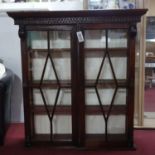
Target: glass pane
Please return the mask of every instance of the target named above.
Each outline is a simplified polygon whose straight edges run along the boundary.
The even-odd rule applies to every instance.
[[[126,117],[123,115],[110,115],[109,119],[108,120],[108,133],[111,134],[124,134],[125,132],[125,128],[126,124],[125,121]]]
[[[96,79],[99,72],[100,66],[101,66],[102,58],[86,58],[85,61],[85,68],[87,68],[86,73],[86,79]],[[127,59],[125,58],[111,58],[111,60],[115,74],[117,79],[126,79],[127,63],[126,65]],[[101,73],[100,78],[105,79],[113,79],[113,73],[112,73],[108,58],[105,58],[105,62],[102,68],[102,69]]]
[[[105,48],[106,43],[105,40],[105,31],[103,30],[87,30],[83,33],[85,33],[85,48]]]
[[[35,125],[34,124],[35,128],[35,133],[38,134],[50,134],[50,122],[47,115],[35,115],[34,119]]]
[[[71,120],[71,116],[67,115],[55,115],[53,119],[53,134],[70,134],[72,133]],[[47,116],[48,115],[35,115],[34,119],[35,121],[35,133],[38,134],[50,134],[50,122]]]
[[[123,88],[119,88],[118,90],[117,88],[116,97],[115,95],[114,105],[126,105],[127,91],[127,90]]]
[[[89,105],[99,105],[98,99],[96,94],[95,89],[89,89],[87,88],[85,93],[86,97],[84,98],[86,98],[85,102],[87,102],[84,104]]]
[[[104,119],[102,115],[87,115],[86,118],[86,133],[89,134],[104,134],[105,132],[105,123]],[[108,133],[111,134],[124,134],[125,132],[125,118],[127,118],[123,115],[111,115],[108,120]]]
[[[71,64],[70,53],[65,53],[63,56],[63,54],[57,58],[53,58],[54,63],[56,68],[57,74],[60,80],[71,80]]]
[[[102,59],[103,58],[99,58],[93,57],[95,58],[91,57],[87,57],[86,53],[85,56],[85,79],[89,80],[93,80],[97,79],[97,76],[101,65]]]
[[[125,57],[112,57],[111,60],[115,74],[116,78],[122,80],[126,80],[127,78],[127,58]]]
[[[32,71],[32,79],[35,81],[40,80],[44,69],[45,64],[46,66],[45,71],[43,79],[46,80],[56,80],[56,77],[50,57],[48,57],[47,64],[46,63],[47,56],[47,52],[42,53],[39,51],[35,50],[32,54],[32,62],[30,70]],[[60,80],[70,80],[71,78],[71,63],[69,50],[68,53],[65,51],[57,51],[57,53],[51,53],[51,57],[53,58],[53,63],[56,70],[58,76]]]
[[[51,31],[50,34],[50,48],[52,49],[56,49],[59,48],[57,49],[62,48],[70,48],[70,32],[68,31]]]
[[[58,97],[57,105],[71,105],[71,89],[61,89]],[[47,105],[54,105],[55,100],[54,100],[56,97],[57,93],[57,89],[52,89],[48,88],[46,89],[42,89],[44,96],[46,100]],[[43,99],[42,98],[41,93],[39,89],[34,89],[33,92],[33,101],[34,105],[44,105]]]
[[[112,29],[114,30],[109,30],[108,33],[108,47],[111,48],[127,48],[127,31],[125,30],[119,29],[121,30],[117,29]]]
[[[105,132],[105,123],[104,119],[102,115],[86,115],[86,134],[104,134]]]
[[[32,55],[31,58],[31,64],[30,68],[31,66],[30,70],[32,74],[32,80],[35,82],[39,81],[40,80],[41,80],[42,75],[44,68],[46,60],[47,54],[47,52],[43,52],[45,53],[38,51],[40,50],[34,50],[36,51],[32,51],[34,52],[30,54]],[[50,59],[48,59],[44,75],[44,80],[53,80],[51,79],[55,80],[56,79],[55,76],[52,66],[49,60]]]
[[[127,77],[127,30],[124,30],[115,29],[111,30],[108,30],[108,47],[110,58],[115,74],[116,78],[121,80],[124,79],[124,81]],[[109,66],[107,66],[107,70],[109,70]],[[105,61],[107,61],[106,59]],[[106,62],[105,64],[107,64]]]
[[[115,89],[111,88],[103,89],[99,88],[98,91],[100,98],[101,101],[103,105],[110,105],[112,100],[112,99]],[[86,105],[98,105],[99,107],[99,102],[95,89],[86,89]],[[123,98],[124,97],[123,94],[119,95],[121,94],[117,94],[117,98],[116,102],[115,100],[116,104],[121,104],[121,102],[119,102],[120,98]]]
[[[32,32],[28,32],[28,47],[31,49],[47,49],[47,32],[41,31],[30,31]]]

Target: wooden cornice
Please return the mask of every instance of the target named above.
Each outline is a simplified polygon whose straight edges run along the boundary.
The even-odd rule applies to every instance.
[[[39,11],[29,12],[8,12],[8,15],[14,19],[16,25],[32,25],[41,24],[45,25],[56,24],[68,24],[87,23],[117,23],[122,23],[139,22],[141,18],[141,16],[147,12],[147,9],[135,9],[131,10],[94,10],[74,11],[50,11],[52,12],[46,11],[47,12],[42,11],[38,12]]]

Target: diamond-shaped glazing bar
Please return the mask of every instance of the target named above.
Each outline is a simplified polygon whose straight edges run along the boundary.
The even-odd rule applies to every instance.
[[[46,58],[45,63],[41,77],[40,84],[40,90],[43,101],[48,117],[50,121],[50,128],[51,134],[50,138],[52,142],[53,140],[53,123],[52,125],[54,115],[58,100],[61,88],[60,82],[58,77],[54,62],[53,61],[52,55],[50,53],[50,35],[49,30],[47,34],[48,46],[48,53]],[[47,104],[47,102],[43,92],[42,87],[44,81],[43,81],[45,74],[45,73],[47,66],[48,59],[50,59],[51,64],[55,75],[58,87],[57,90],[56,97],[54,103],[54,104],[51,111],[50,110]]]
[[[106,30],[106,50],[103,56],[103,58],[100,66],[99,73],[98,73],[95,85],[95,89],[99,103],[102,113],[103,116],[105,121],[105,141],[108,141],[108,120],[113,106],[114,102],[118,87],[118,85],[114,70],[110,56],[108,48],[108,30]],[[111,102],[109,108],[107,112],[105,112],[102,101],[101,100],[97,87],[99,83],[99,79],[103,68],[103,66],[105,62],[106,57],[108,58],[109,64],[112,72],[113,80],[114,78],[115,87],[114,94],[113,94]]]

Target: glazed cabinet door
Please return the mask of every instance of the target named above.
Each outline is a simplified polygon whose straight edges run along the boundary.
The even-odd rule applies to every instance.
[[[110,147],[118,146],[127,145],[127,129],[128,127],[127,122],[127,118],[128,90],[128,52],[128,27],[124,25],[122,30],[122,27],[113,27],[108,26],[108,28],[104,25],[90,26],[92,25],[86,25],[81,28],[84,38],[84,42],[80,45],[83,50],[81,52],[83,56],[84,64],[84,77],[85,83],[84,87],[85,97],[84,105],[85,113],[83,119],[84,125],[84,130],[85,136],[84,145],[90,147],[97,147],[106,145],[110,143]]]
[[[73,94],[72,88],[74,87],[73,82],[73,76],[72,71],[74,64],[72,61],[71,57],[74,56],[73,43],[72,43],[74,39],[73,34],[73,27],[67,26],[52,26],[44,27],[42,26],[37,29],[32,27],[28,29],[27,34],[27,42],[29,77],[29,93],[30,101],[29,120],[31,123],[30,129],[31,131],[31,139],[35,141],[50,141],[54,144],[65,143],[69,143],[69,144],[73,142],[73,123],[74,119],[72,116],[73,110],[73,105],[74,99],[72,98]]]

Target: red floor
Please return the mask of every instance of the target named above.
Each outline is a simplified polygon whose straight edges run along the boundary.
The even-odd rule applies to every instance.
[[[144,106],[144,111],[147,112],[155,112],[155,87],[151,87],[153,88],[146,88],[145,91]]]
[[[15,125],[11,125],[6,137],[6,142],[4,146],[0,147],[0,155],[155,155],[155,130],[136,130],[134,134],[136,147],[137,147],[136,151],[84,151],[80,150],[58,149],[53,149],[48,146],[49,147],[36,147],[26,148],[24,145],[24,133],[23,124],[13,124]]]

